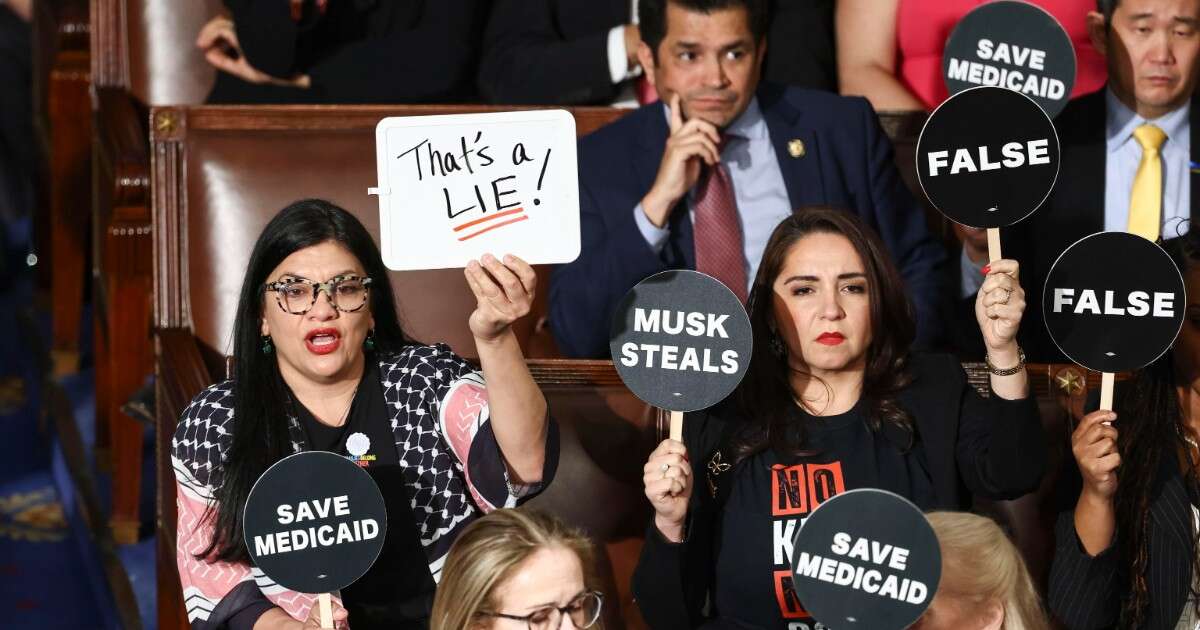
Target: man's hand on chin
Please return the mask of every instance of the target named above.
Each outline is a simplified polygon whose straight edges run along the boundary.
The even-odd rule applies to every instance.
[[[652,224],[660,228],[664,226],[672,208],[698,181],[703,165],[714,165],[720,161],[720,133],[716,126],[698,117],[683,122],[681,99],[676,92],[668,97],[670,135],[653,185],[642,201],[642,209]]]

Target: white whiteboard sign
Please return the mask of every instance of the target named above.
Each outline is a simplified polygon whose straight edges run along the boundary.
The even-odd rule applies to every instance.
[[[386,265],[395,271],[462,267],[485,253],[518,255],[531,264],[558,264],[573,261],[580,253],[580,236],[575,121],[565,109],[532,111],[384,118],[376,129],[377,168],[380,186],[368,191],[379,196],[382,256]]]

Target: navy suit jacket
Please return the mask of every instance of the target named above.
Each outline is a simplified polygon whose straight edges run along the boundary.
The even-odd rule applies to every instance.
[[[918,341],[931,342],[938,330],[937,311],[945,252],[927,229],[924,215],[894,167],[892,147],[867,100],[823,92],[763,83],[756,95],[770,133],[792,208],[823,204],[854,212],[881,235],[908,286],[918,320]],[[641,108],[580,140],[578,153],[582,241],[580,258],[559,268],[552,278],[550,294],[551,325],[560,350],[571,357],[607,357],[610,322],[619,299],[641,279],[663,270],[695,267],[692,226],[686,200],[680,200],[668,219],[670,235],[660,254],[653,251],[638,229],[632,212],[655,180],[669,131],[662,104],[656,103]],[[787,149],[790,140],[802,140],[806,151],[802,157],[792,157]]]

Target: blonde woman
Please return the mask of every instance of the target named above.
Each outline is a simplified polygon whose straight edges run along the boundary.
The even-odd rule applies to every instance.
[[[603,598],[592,586],[593,551],[589,540],[581,533],[565,525],[552,516],[533,510],[501,509],[477,520],[462,532],[448,554],[433,606],[431,630],[569,630],[577,628],[598,628]]]
[[[932,512],[927,515],[941,546],[943,568],[938,590],[926,614],[912,627],[916,630],[1048,630],[1049,625],[1022,557],[1003,531],[991,519],[973,514],[956,512]]]

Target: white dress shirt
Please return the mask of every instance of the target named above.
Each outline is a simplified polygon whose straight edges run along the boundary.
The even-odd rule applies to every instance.
[[[625,83],[611,105],[615,107],[634,108],[639,106],[636,96],[633,79],[640,77],[643,72],[641,66],[636,66],[631,70],[628,63],[628,51],[625,44],[624,33],[625,24],[611,28],[608,34],[607,41],[607,51],[610,73],[613,84]],[[638,0],[630,0],[630,24],[638,24]]]

